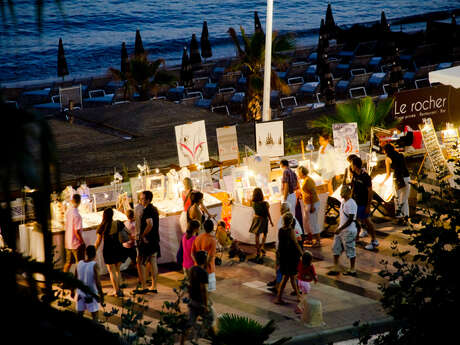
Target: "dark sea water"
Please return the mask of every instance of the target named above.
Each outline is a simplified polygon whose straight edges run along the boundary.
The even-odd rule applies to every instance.
[[[257,10],[264,27],[265,21],[266,1],[254,0],[76,0],[61,0],[62,12],[53,0],[45,0],[43,29],[41,33],[37,29],[34,0],[12,0],[15,4],[15,20],[7,13],[7,20],[0,23],[0,83],[9,83],[18,81],[51,79],[56,77],[58,39],[62,37],[70,73],[68,78],[105,73],[110,66],[119,66],[121,42],[126,41],[129,53],[133,52],[135,29],[140,29],[144,45],[152,58],[165,58],[168,65],[179,63],[183,46],[188,43],[193,33],[200,37],[203,20],[207,20],[214,57],[229,56],[235,53],[228,39],[227,29],[232,26],[236,29],[242,24],[249,32],[253,32],[253,11]],[[460,0],[388,0],[384,1],[370,0],[336,0],[331,2],[336,24],[342,25],[380,20],[380,11],[385,10],[388,19],[430,12],[460,8]],[[318,28],[326,10],[327,2],[319,0],[275,0],[273,30],[297,32],[297,45],[312,44],[316,39],[316,34],[310,30]]]

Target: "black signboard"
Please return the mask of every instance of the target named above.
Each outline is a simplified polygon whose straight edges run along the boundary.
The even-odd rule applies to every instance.
[[[401,124],[415,126],[422,123],[424,118],[430,117],[435,125],[451,121],[451,116],[450,109],[452,100],[450,99],[451,93],[451,87],[449,86],[440,85],[440,86],[431,87],[405,91],[400,92],[395,94],[394,98],[393,113],[394,118],[400,121]]]

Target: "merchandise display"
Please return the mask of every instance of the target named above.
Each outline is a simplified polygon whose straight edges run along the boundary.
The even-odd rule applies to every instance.
[[[274,226],[269,225],[266,243],[276,242],[278,230],[276,227],[281,216],[280,212],[282,197],[281,181],[282,177],[282,170],[278,169],[270,170],[270,161],[262,157],[255,155],[252,161],[246,160],[249,166],[242,166],[233,168],[231,175],[232,179],[231,183],[233,190],[229,191],[233,196],[234,202],[232,203],[230,228],[233,237],[239,241],[246,243],[255,243],[255,235],[249,232],[249,228],[251,224],[254,213],[251,203],[254,188],[258,187],[262,189],[265,199],[270,204],[270,214],[272,218]],[[324,229],[324,224],[325,212],[327,208],[327,187],[324,183],[323,178],[313,171],[310,175],[315,182],[320,202],[318,221],[320,229]],[[310,166],[310,161],[300,161],[297,165]],[[299,179],[299,183],[301,186],[303,182]],[[225,182],[226,188],[229,183]]]

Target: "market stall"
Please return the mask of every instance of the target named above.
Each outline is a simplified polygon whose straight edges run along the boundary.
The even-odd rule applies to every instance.
[[[270,243],[277,242],[278,237],[278,223],[281,216],[280,212],[282,199],[281,190],[282,169],[278,169],[270,170],[270,160],[265,157],[261,157],[257,155],[245,161],[245,165],[233,169],[231,178],[226,179],[226,189],[233,194],[233,200],[231,212],[231,222],[230,227],[233,238],[244,243],[255,244],[255,235],[248,232],[255,212],[251,206],[251,199],[254,188],[258,187],[262,189],[266,200],[270,206],[270,213],[274,226],[269,225],[266,243]],[[318,216],[319,230],[323,230],[328,197],[327,186],[319,175],[311,172],[310,176],[315,182],[320,203]],[[298,165],[310,166],[310,161],[300,161]],[[303,181],[299,180],[299,184],[302,185]]]

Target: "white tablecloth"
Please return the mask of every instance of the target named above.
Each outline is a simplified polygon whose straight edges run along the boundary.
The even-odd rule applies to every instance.
[[[244,243],[255,244],[255,235],[249,232],[252,221],[254,215],[254,211],[252,207],[247,206],[240,204],[232,204],[232,208],[230,229],[232,237],[237,240]],[[266,240],[266,243],[272,243],[277,241],[278,230],[276,227],[280,218],[280,209],[281,203],[279,202],[270,202],[270,213],[274,226],[268,225],[268,232]]]

